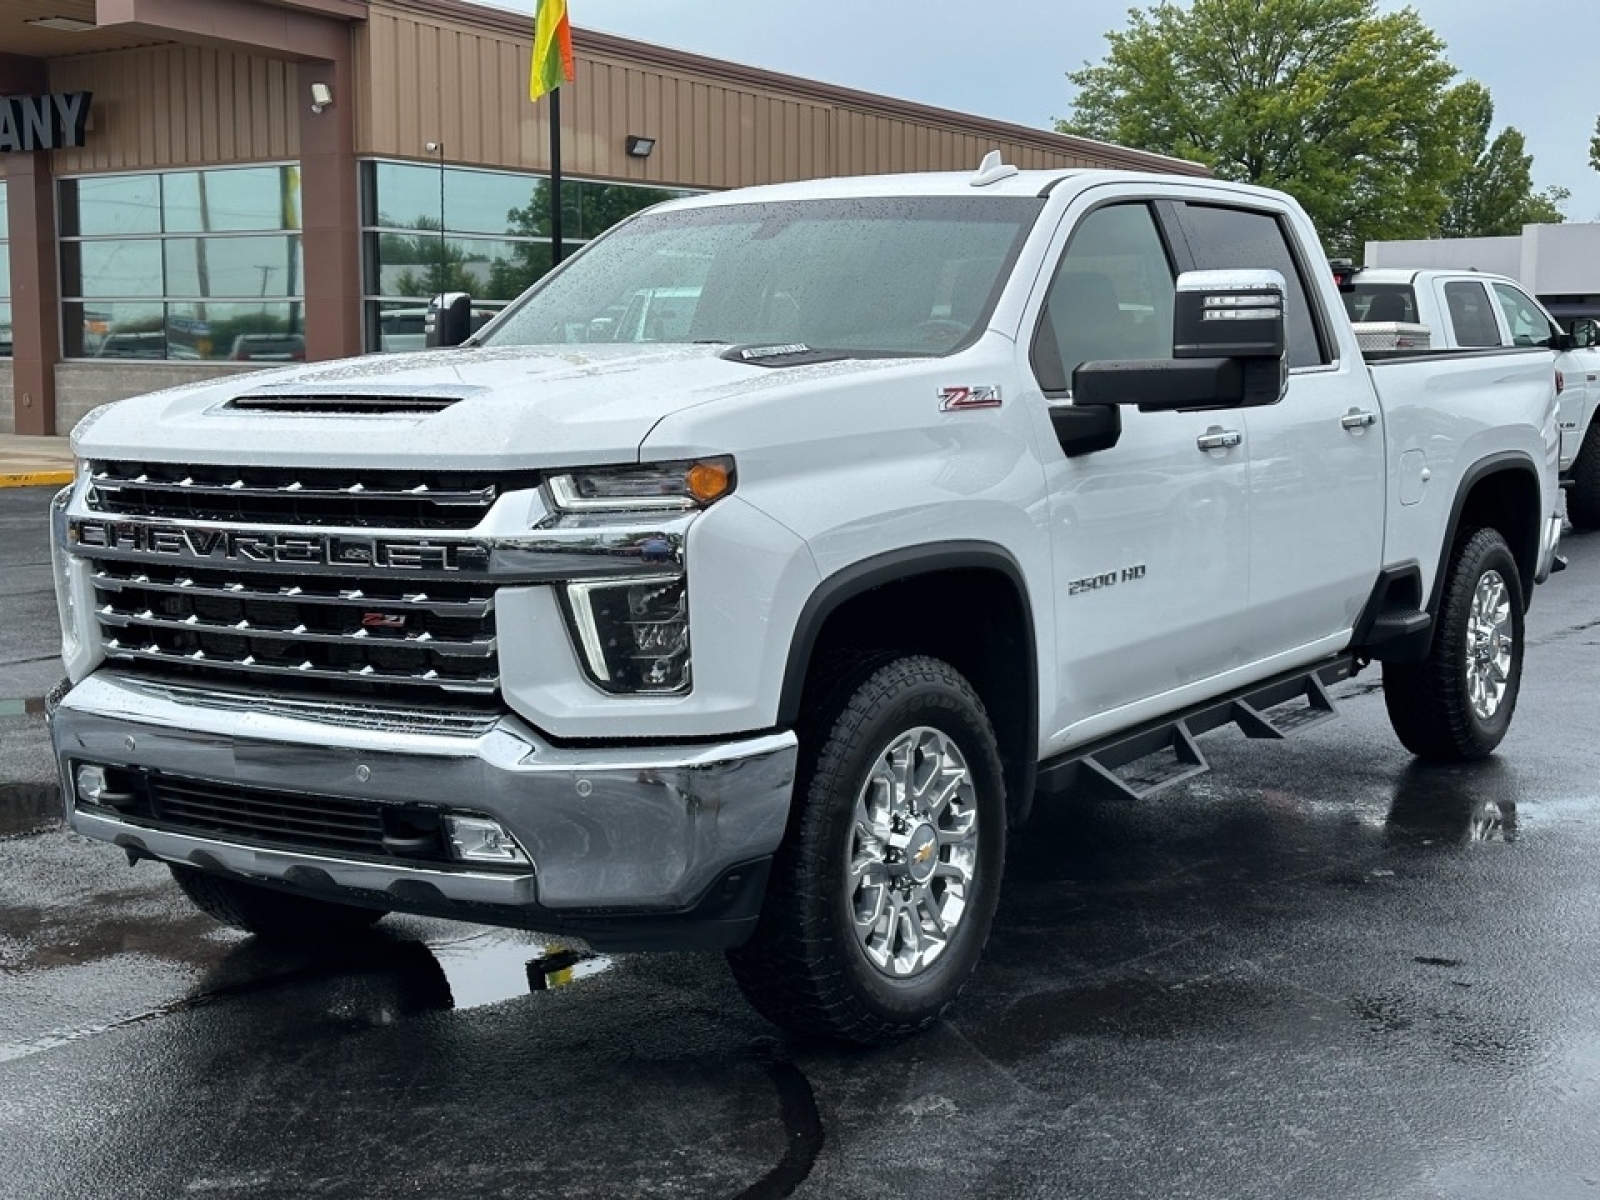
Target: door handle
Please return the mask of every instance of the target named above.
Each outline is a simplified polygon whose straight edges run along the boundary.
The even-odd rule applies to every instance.
[[[1214,426],[1210,431],[1197,437],[1197,447],[1203,451],[1226,449],[1238,446],[1242,440],[1242,436],[1238,431],[1230,430],[1223,430]]]
[[[1352,409],[1341,418],[1341,424],[1344,429],[1351,430],[1366,428],[1375,425],[1377,418],[1372,411]]]

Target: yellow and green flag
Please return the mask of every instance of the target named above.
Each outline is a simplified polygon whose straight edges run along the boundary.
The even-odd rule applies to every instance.
[[[530,100],[536,100],[575,78],[572,44],[566,0],[536,0],[534,40],[530,81]]]

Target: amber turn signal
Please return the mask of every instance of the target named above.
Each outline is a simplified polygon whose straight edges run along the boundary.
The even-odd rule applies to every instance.
[[[727,462],[708,461],[694,463],[686,475],[686,485],[690,494],[702,504],[708,503],[726,494],[731,488],[731,477]]]

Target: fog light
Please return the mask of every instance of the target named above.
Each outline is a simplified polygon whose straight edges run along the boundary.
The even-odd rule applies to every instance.
[[[80,765],[77,769],[75,778],[78,800],[96,804],[101,803],[101,797],[107,789],[107,782],[104,768],[91,765]]]
[[[460,861],[504,864],[531,865],[531,861],[510,833],[497,822],[486,818],[448,815],[442,818],[452,855]]]
[[[80,764],[73,775],[78,801],[105,807],[124,809],[134,807],[138,797],[128,781],[126,772],[113,774],[111,769],[96,765]]]

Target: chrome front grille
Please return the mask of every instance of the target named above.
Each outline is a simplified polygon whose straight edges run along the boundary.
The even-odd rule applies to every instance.
[[[95,564],[95,608],[107,657],[175,674],[245,681],[262,675],[284,677],[364,695],[493,697],[500,688],[492,586],[486,581],[423,584],[397,580],[326,580],[311,576],[106,562]]]
[[[103,461],[92,463],[88,508],[121,516],[274,525],[421,530],[470,529],[479,523],[503,491],[537,486],[537,477],[415,471],[368,471],[355,476],[345,470],[201,466]]]

